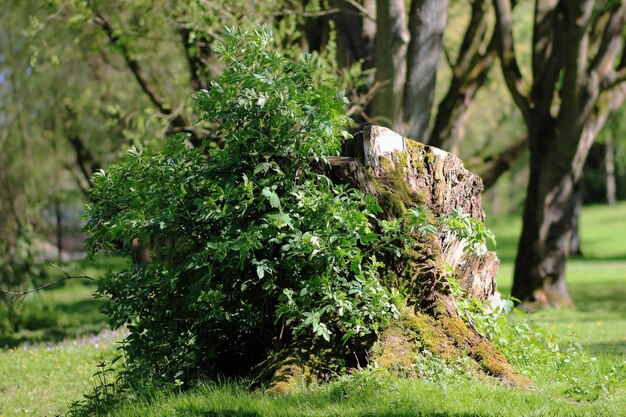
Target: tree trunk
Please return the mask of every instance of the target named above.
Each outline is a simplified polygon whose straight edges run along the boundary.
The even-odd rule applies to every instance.
[[[406,293],[406,306],[401,312],[401,317],[382,331],[368,355],[368,359],[380,366],[403,375],[414,375],[415,368],[410,365],[423,349],[445,358],[467,356],[478,370],[514,384],[525,385],[529,382],[514,371],[505,358],[473,325],[463,320],[450,286],[451,277],[455,278],[464,290],[464,297],[471,297],[486,301],[495,295],[495,278],[500,262],[493,252],[480,255],[468,253],[464,248],[464,243],[449,233],[441,231],[433,235],[422,236],[414,246],[404,248],[401,254],[384,260],[385,267],[381,274],[383,282],[390,287],[403,288]],[[320,167],[335,183],[349,184],[376,198],[388,218],[393,219],[405,214],[411,207],[425,206],[437,217],[444,217],[456,210],[461,210],[479,220],[485,219],[481,201],[482,183],[479,177],[465,169],[461,160],[450,153],[409,140],[384,127],[370,126],[355,138],[357,158],[347,157],[328,157],[330,166]],[[303,368],[295,369],[291,365],[279,364],[269,392],[284,392],[287,387],[285,381],[296,375],[302,375]]]
[[[614,144],[612,134],[608,133],[606,136],[605,148],[606,146],[605,162],[607,182],[606,188],[607,204],[612,205],[616,204],[617,200],[616,195],[616,181],[615,174],[614,151]]]
[[[363,68],[371,68],[372,51],[375,33],[371,33],[371,28],[368,27],[369,19],[374,16],[364,16],[362,11],[356,7],[357,3],[345,0],[332,0],[331,5],[340,11],[332,16],[336,26],[337,48],[336,60],[339,68],[348,68],[359,61],[363,61]],[[365,12],[372,12],[364,6]],[[369,1],[373,4],[373,0]]]
[[[458,146],[462,140],[456,136],[464,122],[464,117],[473,98],[486,80],[495,58],[497,52],[496,47],[495,36],[489,37],[490,26],[489,17],[489,2],[485,0],[474,0],[472,4],[471,17],[466,30],[455,62],[451,65],[452,73],[450,83],[444,97],[437,107],[437,112],[432,130],[427,144],[450,151],[454,143]]]
[[[63,254],[63,233],[62,216],[62,212],[59,197],[54,200],[55,213],[56,221],[56,239],[58,255],[58,262],[63,262],[62,252]]]
[[[580,241],[579,231],[580,227],[580,213],[582,208],[583,202],[583,198],[582,185],[579,180],[575,187],[574,206],[574,212],[571,221],[571,232],[569,249],[567,255],[571,257],[582,257],[583,253],[581,248]]]
[[[572,221],[576,216],[576,195],[582,168],[592,142],[580,139],[583,133],[576,130],[561,129],[556,126],[556,121],[549,120],[542,122],[537,122],[534,126],[544,126],[544,130],[534,129],[529,133],[530,155],[530,172],[523,218],[523,227],[517,254],[512,295],[534,308],[553,307],[570,307],[574,304],[568,291],[565,279],[565,262],[570,250],[572,235]],[[577,122],[570,120],[570,124],[575,126]]]
[[[406,24],[404,0],[377,0],[376,7],[377,28],[374,49],[374,62],[376,69],[376,79],[382,86],[372,101],[372,112],[376,122],[400,131],[402,127],[402,119],[403,93],[406,70],[406,52],[409,35]]]
[[[434,95],[438,65],[441,57],[443,32],[446,25],[448,0],[412,0],[410,8],[409,22],[410,38],[407,55],[407,75],[404,89],[403,110],[404,128],[403,132],[408,136],[420,140],[424,140],[428,129]]]
[[[496,17],[496,30],[498,37],[498,49],[503,75],[512,97],[521,112],[528,131],[530,155],[530,173],[524,210],[523,225],[515,267],[513,295],[534,307],[573,305],[565,280],[565,261],[571,249],[572,236],[577,218],[576,194],[589,149],[606,120],[607,115],[623,102],[626,91],[626,60],[624,52],[623,26],[626,21],[626,5],[622,2],[602,6],[591,0],[569,1],[537,0],[535,4],[532,56],[532,85],[528,86],[516,59],[511,10],[511,0],[493,0]]]

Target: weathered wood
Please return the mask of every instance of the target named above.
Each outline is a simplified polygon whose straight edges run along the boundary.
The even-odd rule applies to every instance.
[[[393,325],[376,341],[376,352],[383,352],[371,359],[379,365],[395,369],[406,369],[407,358],[420,352],[412,351],[411,342],[417,336],[433,352],[443,355],[466,354],[486,373],[516,384],[526,384],[527,380],[519,376],[491,343],[472,326],[463,322],[449,284],[451,277],[457,280],[465,290],[465,296],[482,300],[497,299],[495,277],[500,263],[495,253],[473,254],[464,249],[465,244],[450,233],[441,230],[436,236],[424,237],[415,248],[405,248],[399,260],[388,259],[388,285],[396,285],[409,291],[407,306],[399,323]],[[333,181],[350,184],[377,198],[389,218],[397,217],[412,206],[427,206],[436,217],[448,216],[455,210],[460,210],[481,221],[485,219],[481,199],[483,185],[480,177],[465,169],[461,160],[453,154],[405,138],[384,127],[367,126],[351,146],[359,158],[341,157],[329,158],[330,167],[328,173]],[[385,354],[399,349],[406,353],[401,355]]]
[[[483,186],[479,176],[465,169],[461,160],[451,153],[407,139],[384,127],[376,126],[367,126],[360,135],[355,136],[356,143],[350,148],[358,153],[360,141],[362,152],[360,158],[342,157],[329,158],[331,180],[340,183],[347,183],[381,199],[395,199],[404,206],[416,206],[424,204],[438,217],[450,215],[454,210],[460,210],[481,221],[485,219],[481,197]],[[442,232],[438,237],[438,243],[443,253],[443,263],[457,272],[457,277],[470,296],[484,300],[490,297],[495,291],[495,277],[498,271],[499,261],[496,255],[490,252],[481,256],[471,255],[463,250],[463,242],[458,242],[455,237]],[[387,213],[391,218],[399,213]],[[393,205],[383,203],[382,207],[389,207]],[[362,159],[365,165],[361,164],[358,159]]]

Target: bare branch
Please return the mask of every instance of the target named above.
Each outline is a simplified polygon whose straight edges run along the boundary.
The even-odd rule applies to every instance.
[[[147,76],[136,59],[132,57],[130,52],[125,44],[115,32],[112,27],[107,17],[103,13],[95,12],[95,20],[104,30],[111,44],[117,47],[128,67],[130,69],[141,88],[151,101],[158,109],[163,114],[167,115],[172,113],[171,107],[167,105],[158,92],[156,86],[150,82]]]
[[[507,172],[522,156],[528,147],[528,136],[525,135],[510,146],[498,154],[489,156],[484,159],[484,162],[490,164],[489,168],[480,174],[485,190],[491,188],[503,174]]]
[[[603,80],[613,72],[613,63],[622,46],[622,39],[621,37],[626,19],[626,5],[623,5],[611,11],[608,20],[605,25],[597,52],[589,67],[589,74],[595,73],[600,80]]]
[[[613,72],[610,77],[607,78],[605,84],[603,85],[603,89],[610,89],[616,86],[621,83],[626,82],[626,68],[623,68],[616,72]]]
[[[502,70],[505,80],[507,86],[510,91],[514,101],[522,113],[526,120],[530,120],[530,107],[528,99],[524,92],[528,91],[515,56],[515,47],[513,39],[511,10],[512,8],[510,0],[493,0],[494,7],[496,12],[496,30],[498,42],[498,49]]]
[[[178,112],[174,113],[171,106],[165,102],[158,92],[156,86],[150,81],[137,60],[133,57],[125,44],[114,31],[108,19],[104,14],[94,11],[95,16],[95,20],[103,29],[112,45],[116,46],[120,52],[129,69],[130,69],[141,88],[162,115],[169,116],[168,121],[167,135],[170,135],[183,128],[188,125],[184,117]],[[194,131],[190,131],[192,136],[190,142],[196,147],[201,144],[201,138],[197,136]]]
[[[376,17],[371,15],[368,10],[356,1],[354,0],[343,0],[347,3],[351,5],[356,9],[359,11],[359,12],[364,18],[369,20],[373,22],[376,22]]]
[[[85,275],[75,275],[77,276],[70,275],[60,267],[48,258],[45,259],[50,263],[51,267],[52,266],[64,274],[64,277],[48,283],[27,291],[16,291],[0,290],[0,291],[13,297],[7,302],[10,304],[18,300],[23,300],[28,294],[35,293],[47,288],[55,285],[61,282],[73,279],[86,279],[91,281],[95,281],[95,279],[89,276]]]

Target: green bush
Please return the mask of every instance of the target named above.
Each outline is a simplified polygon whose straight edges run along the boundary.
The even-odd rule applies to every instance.
[[[171,140],[162,153],[132,150],[127,160],[95,175],[87,217],[91,252],[122,249],[130,256],[134,238],[151,248],[152,262],[109,275],[99,282],[98,294],[109,298],[105,310],[116,327],[127,323],[130,333],[124,345],[132,370],[140,371],[152,378],[184,381],[199,375],[242,373],[268,356],[268,349],[277,349],[299,339],[302,343],[346,347],[375,333],[379,326],[398,314],[393,295],[378,282],[381,264],[374,254],[383,243],[376,224],[376,214],[381,210],[374,199],[348,187],[335,185],[312,167],[323,163],[325,156],[338,154],[349,118],[344,114],[345,99],[315,76],[315,56],[306,56],[301,62],[285,59],[267,50],[272,36],[265,27],[249,33],[228,29],[225,43],[216,51],[228,65],[220,79],[194,97],[203,118],[213,124],[218,144],[207,140],[202,148],[188,148],[182,135]]]
[[[317,356],[323,367],[333,370],[346,365],[345,358],[363,358],[380,327],[399,315],[400,289],[388,289],[380,282],[387,260],[400,256],[401,249],[423,235],[443,231],[458,234],[480,250],[488,233],[461,213],[439,222],[424,208],[412,208],[400,219],[377,219],[382,211],[375,199],[347,186],[333,184],[322,172],[326,156],[337,155],[351,120],[345,114],[345,99],[316,75],[316,57],[312,54],[297,62],[270,52],[271,34],[264,26],[250,32],[228,29],[225,43],[215,51],[227,65],[220,79],[194,97],[203,119],[213,126],[212,138],[198,148],[188,147],[184,134],[173,138],[161,152],[131,150],[127,160],[95,175],[85,230],[90,233],[90,252],[120,249],[129,256],[137,240],[151,249],[152,263],[134,266],[99,280],[98,294],[108,299],[105,309],[115,327],[127,324],[130,331],[124,345],[130,373],[139,372],[149,379],[181,383],[197,376],[243,374],[283,347]]]

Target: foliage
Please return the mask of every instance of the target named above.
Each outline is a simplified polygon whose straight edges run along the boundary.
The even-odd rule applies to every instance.
[[[452,234],[458,239],[464,242],[464,248],[468,253],[480,256],[487,252],[487,243],[490,242],[494,247],[496,243],[495,236],[489,229],[485,227],[484,222],[473,218],[461,210],[455,209],[451,214],[443,219],[443,231]]]
[[[215,50],[227,65],[220,79],[194,96],[203,121],[212,126],[212,137],[220,137],[221,148],[207,139],[199,148],[189,148],[183,135],[174,138],[161,153],[132,150],[126,162],[112,166],[94,176],[93,204],[88,208],[86,231],[91,234],[91,251],[121,249],[129,255],[136,240],[152,248],[152,262],[108,276],[99,283],[99,294],[110,299],[105,308],[114,326],[129,324],[130,335],[124,347],[132,370],[147,372],[149,378],[182,382],[199,375],[244,372],[264,359],[270,346],[277,350],[293,342],[305,348],[327,346],[333,352],[326,358],[328,369],[344,366],[344,357],[365,352],[360,346],[372,339],[380,327],[398,315],[399,292],[384,287],[379,280],[385,255],[400,253],[400,248],[413,242],[414,236],[436,232],[438,226],[484,248],[485,231],[482,224],[458,213],[438,223],[425,209],[411,209],[405,218],[389,221],[376,219],[381,210],[373,197],[333,182],[321,173],[327,155],[336,155],[346,134],[342,129],[349,124],[344,108],[346,101],[317,77],[314,54],[295,62],[270,51],[272,35],[265,26],[249,32],[229,28],[224,36],[226,42]]]
[[[312,161],[338,153],[342,138],[340,129],[348,124],[342,97],[315,78],[315,56],[308,56],[297,62],[268,51],[272,36],[266,27],[251,32],[229,29],[225,35],[226,43],[216,50],[228,65],[219,81],[195,95],[196,103],[225,145],[216,149],[208,142],[201,148],[187,149],[182,136],[172,140],[163,153],[131,152],[128,160],[96,175],[86,229],[91,235],[91,250],[114,249],[117,241],[128,254],[134,238],[153,248],[153,263],[111,275],[100,282],[99,293],[110,298],[105,310],[116,327],[129,322],[130,335],[124,347],[136,370],[148,370],[150,375],[168,380],[185,380],[200,373],[228,372],[249,367],[262,359],[268,346],[278,346],[299,336],[302,341],[320,338],[339,347],[352,338],[363,338],[375,332],[379,326],[397,314],[392,294],[381,286],[378,279],[380,264],[372,250],[380,237],[375,231],[375,216],[380,210],[374,200],[357,191],[333,184],[328,178],[315,172]]]
[[[34,279],[43,276],[43,270],[35,264],[36,253],[32,245],[34,235],[33,228],[29,225],[18,225],[17,230],[10,230],[11,223],[9,219],[1,225],[6,227],[0,234],[0,271],[0,337],[10,333],[18,327],[18,317],[19,313],[12,302],[15,297],[12,293],[23,291],[33,284]]]

